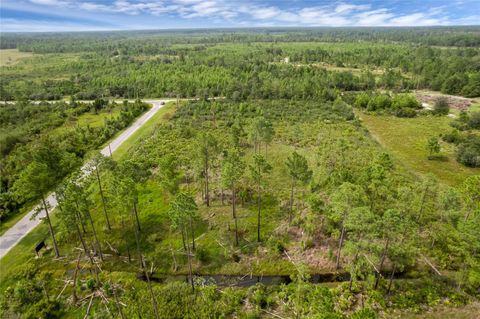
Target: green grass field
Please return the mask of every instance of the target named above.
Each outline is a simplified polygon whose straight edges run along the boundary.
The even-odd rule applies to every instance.
[[[475,102],[470,106],[469,111],[472,112],[480,112],[480,98],[478,98],[474,99]]]
[[[70,128],[74,128],[78,126],[83,127],[90,126],[88,127],[95,128],[100,127],[104,125],[106,119],[110,119],[115,117],[120,114],[120,106],[118,106],[113,109],[109,111],[103,111],[96,114],[89,112],[84,113],[75,118],[68,120],[61,126],[54,129],[50,134],[60,134],[69,129]]]
[[[3,49],[1,50],[0,51],[0,67],[13,65],[19,62],[20,60],[33,56],[33,53],[27,52],[21,52],[16,49]]]
[[[430,160],[427,158],[428,154],[426,147],[427,140],[433,136],[438,136],[451,130],[449,123],[451,119],[447,117],[427,116],[422,116],[414,118],[401,118],[390,116],[369,115],[362,113],[357,113],[363,123],[368,129],[373,137],[389,151],[400,162],[405,166],[407,170],[419,175],[433,174],[440,182],[450,185],[458,185],[467,177],[471,175],[480,174],[480,169],[476,168],[468,168],[457,162],[455,158],[455,146],[447,143],[441,142],[441,154],[447,157],[447,161]]]

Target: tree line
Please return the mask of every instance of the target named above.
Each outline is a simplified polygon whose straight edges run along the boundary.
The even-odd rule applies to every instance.
[[[51,188],[80,165],[89,152],[98,148],[117,132],[126,127],[137,117],[148,109],[148,105],[140,101],[132,103],[126,101],[120,105],[100,99],[92,103],[81,103],[74,100],[70,103],[58,102],[60,103],[31,104],[27,102],[19,102],[15,104],[7,104],[0,107],[1,113],[2,129],[1,140],[5,142],[2,146],[1,171],[0,220],[16,213],[26,203],[40,198],[37,193],[24,189],[24,185],[31,175],[39,169],[48,169],[48,174],[51,181],[47,183]],[[117,115],[105,119],[100,126],[93,127],[88,125],[68,127],[68,123],[89,111],[94,114],[110,112],[114,109],[119,109]]]

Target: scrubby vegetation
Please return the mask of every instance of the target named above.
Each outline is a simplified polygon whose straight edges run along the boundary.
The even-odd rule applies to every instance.
[[[385,112],[401,117],[414,117],[417,115],[417,111],[422,107],[414,96],[410,94],[398,94],[392,97],[388,94],[377,94],[371,95],[367,93],[361,93],[355,98],[354,105],[359,108],[367,111],[380,113]]]
[[[132,103],[126,102],[118,104],[99,99],[92,103],[71,102],[41,103],[31,103],[24,101],[0,106],[0,114],[1,176],[0,221],[16,213],[27,202],[39,199],[38,195],[23,190],[23,181],[30,178],[29,172],[36,165],[44,165],[46,172],[52,180],[49,187],[44,191],[48,191],[58,182],[81,164],[84,157],[90,151],[98,148],[116,133],[127,126],[139,115],[148,109],[148,105],[139,101]],[[91,113],[95,121],[83,121]]]
[[[478,115],[470,111],[450,113],[440,99],[432,111],[422,108],[412,89],[428,88],[475,97],[478,55],[476,27],[450,30],[443,38],[441,29],[323,30],[271,33],[253,32],[161,34],[146,32],[122,35],[97,33],[67,37],[60,35],[9,35],[1,45],[42,54],[3,69],[1,99],[16,99],[15,104],[2,105],[2,202],[12,212],[28,200],[41,199],[54,189],[58,204],[39,227],[31,232],[0,261],[0,314],[7,317],[231,318],[384,318],[428,311],[436,307],[462,307],[480,298],[480,177],[478,167]],[[150,129],[143,131],[114,159],[92,152],[147,108],[144,102],[109,103],[100,97],[194,97],[198,99],[173,101]],[[26,98],[63,98],[68,94],[73,103],[35,104]],[[84,116],[94,117],[96,125],[81,126]],[[430,44],[461,45],[473,47],[437,48]],[[88,159],[87,174],[78,168],[82,159]],[[48,245],[35,256],[34,247],[44,241]],[[68,74],[62,79],[47,81],[53,74]],[[79,98],[98,99],[92,103],[74,101]],[[371,42],[351,42],[362,38]]]
[[[3,309],[8,313],[24,311],[42,304],[52,317],[60,310],[77,312],[75,304],[86,304],[92,298],[91,314],[100,315],[106,311],[137,317],[138,312],[156,317],[208,317],[213,308],[218,316],[247,312],[258,317],[273,313],[283,316],[312,316],[325,312],[334,316],[371,317],[382,311],[417,309],[447,302],[461,305],[475,297],[479,271],[475,255],[478,238],[475,226],[478,222],[478,177],[469,178],[458,188],[444,187],[431,178],[419,181],[398,174],[392,160],[370,138],[354,117],[351,108],[340,102],[321,102],[299,103],[286,100],[258,101],[249,102],[211,101],[188,102],[177,109],[176,113],[118,163],[98,156],[92,163],[102,177],[81,178],[73,176],[58,191],[60,203],[56,213],[55,234],[60,256],[72,262],[61,265],[46,254],[33,266],[41,288],[43,276],[51,272],[71,278],[77,261],[91,273],[78,272],[76,282],[84,288],[79,290],[67,282],[61,299],[51,301],[40,291],[18,309],[15,289],[39,289],[25,286],[14,278],[5,279]],[[195,274],[269,275],[294,274],[294,283],[284,286],[221,289],[221,293]],[[349,274],[351,281],[334,288],[310,283],[308,277],[315,274],[336,271]],[[152,282],[159,275],[185,274],[190,285],[175,282],[158,286]],[[393,280],[398,275],[414,278],[432,278],[415,283]],[[49,283],[47,290],[57,293],[63,285]],[[462,287],[461,292],[448,286],[452,280]],[[258,175],[258,170],[267,171],[266,163],[273,168],[268,174]],[[428,274],[439,270],[448,271],[453,275]],[[324,300],[308,307],[310,298]],[[111,299],[109,307],[102,305],[101,298]],[[19,273],[18,265],[7,270]],[[139,273],[145,284],[134,278]],[[252,168],[252,174],[247,173],[247,166]]]

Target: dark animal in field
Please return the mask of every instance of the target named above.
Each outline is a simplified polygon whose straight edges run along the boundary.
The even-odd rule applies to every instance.
[[[43,248],[47,249],[47,245],[46,245],[45,241],[42,241],[36,245],[35,248],[35,252],[38,258],[39,254],[38,256],[39,251]]]

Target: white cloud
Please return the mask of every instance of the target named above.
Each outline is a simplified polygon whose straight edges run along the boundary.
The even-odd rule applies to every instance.
[[[68,1],[58,0],[31,0],[29,1],[35,4],[51,6],[65,6],[69,4],[69,2]]]
[[[377,10],[373,10],[359,13],[352,17],[355,22],[356,20],[356,24],[360,26],[385,26],[389,24],[388,20],[396,16],[392,13],[391,13],[386,9],[379,9]]]
[[[43,20],[23,20],[7,18],[3,19],[3,17],[0,21],[0,29],[4,32],[57,32],[80,31],[107,31],[115,29],[111,27],[99,27],[97,26],[93,28],[89,25],[79,24],[75,23],[55,22]]]
[[[451,21],[452,24],[457,25],[478,25],[480,20],[480,15],[478,14],[474,15],[472,15],[456,19],[452,20]]]
[[[335,13],[340,14],[345,14],[349,13],[353,11],[357,11],[366,10],[370,8],[370,5],[354,5],[345,3],[341,3],[335,7]]]
[[[431,16],[423,13],[415,13],[412,14],[400,16],[393,18],[389,21],[390,25],[399,26],[417,26],[438,25],[445,24],[445,22],[440,19]]]
[[[110,24],[116,24],[115,15],[146,16],[167,16],[185,20],[204,19],[214,23],[232,26],[236,25],[253,26],[270,25],[289,26],[414,26],[437,25],[466,24],[478,24],[479,18],[477,14],[458,19],[449,18],[448,5],[442,5],[429,8],[422,11],[413,9],[409,12],[399,14],[385,2],[380,2],[375,6],[368,4],[359,4],[350,0],[326,2],[322,5],[308,6],[309,2],[302,2],[308,4],[303,6],[296,2],[292,2],[290,6],[279,6],[270,1],[266,4],[259,2],[262,0],[113,0],[109,1],[91,0],[1,0],[3,8],[5,2],[11,6],[29,1],[32,12],[44,8],[56,13],[48,7],[58,7],[59,11],[66,13],[65,18],[72,17],[83,12],[84,16],[91,17],[97,17],[102,13],[110,18]]]

